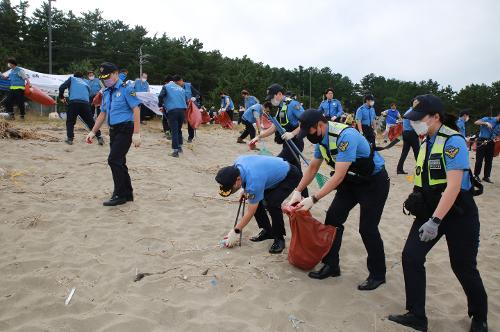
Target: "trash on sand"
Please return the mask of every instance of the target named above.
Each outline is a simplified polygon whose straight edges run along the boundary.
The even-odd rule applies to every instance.
[[[215,278],[213,278],[210,280],[210,284],[213,286],[216,286],[218,282],[217,281]]]
[[[299,324],[304,323],[306,322],[297,318],[293,315],[289,315],[288,319],[291,323],[293,328],[296,330],[300,329],[299,328]]]
[[[76,290],[76,288],[72,288],[65,302],[66,307],[70,302]]]

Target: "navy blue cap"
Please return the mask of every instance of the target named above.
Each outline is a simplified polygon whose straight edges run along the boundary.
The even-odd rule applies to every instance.
[[[412,121],[418,121],[425,117],[426,115],[431,114],[444,114],[444,105],[440,98],[431,94],[416,96],[413,101],[412,110],[403,117]]]
[[[322,112],[321,112],[316,109],[307,109],[299,116],[300,130],[298,135],[298,139],[306,137],[309,133],[309,129],[317,124],[318,122],[323,121],[327,121],[325,117]]]
[[[101,64],[99,70],[99,78],[103,79],[107,79],[112,73],[119,70],[119,68],[114,64],[109,62],[105,62]]]
[[[267,95],[265,100],[267,101],[270,100],[279,92],[285,93],[285,89],[280,85],[276,83],[273,84],[267,88]]]

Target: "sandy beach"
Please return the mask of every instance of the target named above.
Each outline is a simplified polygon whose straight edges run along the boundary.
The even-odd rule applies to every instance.
[[[412,219],[402,214],[402,204],[413,186],[405,176],[395,174],[402,143],[383,153],[391,180],[391,188],[380,226],[387,260],[387,284],[372,292],[359,292],[356,285],[367,277],[365,250],[358,232],[359,208],[355,208],[347,220],[341,252],[342,277],[319,281],[308,278],[307,273],[290,265],[287,260],[287,250],[278,255],[268,254],[269,241],[254,243],[247,240],[259,230],[253,220],[244,231],[242,246],[232,249],[220,248],[218,242],[232,227],[238,205],[235,198],[223,199],[218,196],[214,177],[219,167],[229,165],[238,155],[252,153],[246,145],[235,144],[239,130],[225,130],[217,126],[205,126],[198,130],[194,144],[186,145],[180,159],[169,157],[170,143],[162,135],[160,121],[151,121],[142,127],[143,146],[130,149],[127,160],[136,201],[112,208],[102,207],[102,201],[110,197],[113,183],[107,160],[109,150],[107,128],[104,128],[106,146],[84,143],[86,131],[78,122],[74,146],[64,145],[65,127],[63,121],[29,118],[24,122],[14,122],[15,127],[33,128],[56,139],[34,140],[0,139],[0,331],[285,331],[411,331],[387,321],[387,314],[404,312],[405,301],[401,254]],[[450,267],[446,242],[443,238],[427,257],[427,311],[430,331],[468,331],[470,323],[467,313],[466,298]],[[492,184],[485,183],[485,194],[476,198],[480,213],[481,233],[478,264],[489,298],[489,331],[500,331],[500,220],[498,216],[500,189],[500,159],[494,158]],[[333,197],[333,193],[313,207],[312,214],[322,221]],[[270,137],[265,146],[277,155],[279,148]],[[411,152],[405,164],[405,170],[412,173],[414,162]],[[69,305],[64,304],[72,288],[76,289]],[[311,155],[312,145],[306,141],[306,154]],[[286,217],[287,244],[291,238]]]

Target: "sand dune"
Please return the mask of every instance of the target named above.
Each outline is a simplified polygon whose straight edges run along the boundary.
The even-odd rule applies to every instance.
[[[170,144],[162,138],[159,121],[143,126],[143,145],[129,152],[128,162],[135,192],[135,202],[113,208],[104,208],[101,203],[111,195],[112,177],[106,161],[109,147],[84,144],[85,130],[77,130],[73,147],[62,143],[65,133],[63,123],[32,119],[23,124],[59,138],[61,142],[30,140],[0,140],[0,167],[4,173],[0,180],[0,331],[295,331],[290,318],[297,318],[300,331],[407,331],[384,318],[389,314],[404,311],[404,286],[401,263],[401,253],[412,219],[402,214],[402,203],[413,186],[404,176],[396,176],[395,170],[401,146],[383,152],[391,178],[391,189],[380,227],[385,246],[388,267],[387,284],[372,292],[359,292],[355,286],[367,276],[365,265],[366,253],[357,230],[360,209],[355,208],[347,221],[341,253],[342,276],[322,281],[310,280],[305,273],[288,264],[286,254],[272,255],[267,253],[270,242],[252,243],[247,239],[258,231],[255,221],[244,230],[242,247],[222,250],[217,243],[233,224],[237,208],[237,202],[218,198],[214,177],[218,167],[230,164],[239,154],[250,153],[245,145],[236,144],[237,130],[230,131],[214,127],[204,127],[197,132],[195,144],[188,145],[180,159],[169,158]],[[449,265],[446,243],[443,239],[428,256],[427,268],[428,274],[427,309],[431,331],[469,331],[465,296]],[[485,194],[477,198],[481,220],[481,241],[478,259],[480,269],[489,297],[489,322],[491,331],[500,331],[500,291],[498,198],[500,193],[500,166],[496,158],[493,173],[494,185],[485,184]],[[313,214],[322,221],[332,195],[313,208]],[[77,290],[68,306],[63,303],[74,286]],[[269,138],[266,147],[275,153],[280,150]],[[413,170],[414,161],[409,156],[405,169]],[[150,273],[135,283],[136,273]],[[311,153],[311,145],[306,142],[306,152]]]

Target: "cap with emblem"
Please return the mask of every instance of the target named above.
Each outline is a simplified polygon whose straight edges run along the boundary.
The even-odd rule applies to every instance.
[[[276,83],[273,84],[267,88],[267,95],[265,100],[267,101],[270,100],[279,92],[285,93],[285,89],[280,85]]]
[[[301,114],[299,118],[300,126],[300,131],[298,135],[299,138],[303,138],[307,136],[309,134],[309,130],[310,128],[315,126],[318,122],[322,121],[327,122],[327,121],[323,114],[316,109],[310,109],[306,110]]]
[[[444,114],[444,105],[440,98],[431,94],[416,96],[413,101],[412,110],[403,116],[405,118],[414,121],[419,121],[427,115],[440,114]]]
[[[109,62],[105,62],[101,64],[99,70],[99,78],[102,79],[107,79],[112,73],[117,71],[119,70],[117,66],[114,64]]]
[[[219,193],[221,196],[226,197],[230,195],[233,187],[237,179],[240,174],[239,169],[235,166],[228,166],[220,169],[217,174],[215,178],[216,182],[220,184],[220,188]]]

